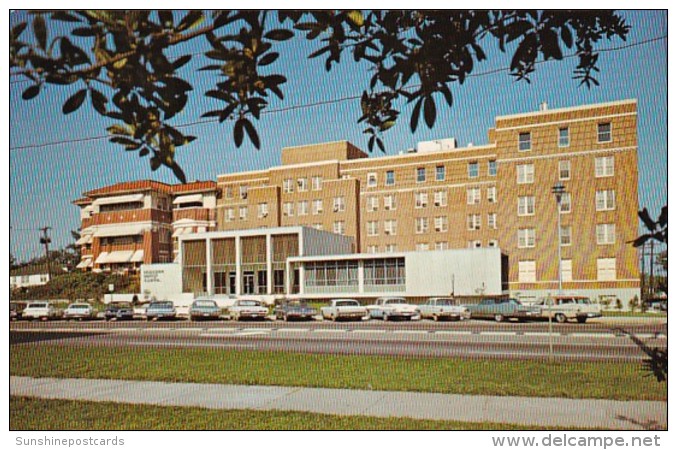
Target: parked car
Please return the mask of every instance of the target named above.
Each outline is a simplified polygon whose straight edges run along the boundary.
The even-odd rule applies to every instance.
[[[133,319],[134,315],[134,310],[132,304],[127,302],[111,302],[106,308],[104,312],[104,319],[108,321],[125,320],[129,320]]]
[[[541,299],[537,304],[543,318],[551,318],[558,323],[564,323],[570,320],[576,320],[580,323],[585,323],[587,319],[601,317],[601,305],[591,302],[590,297],[570,295],[557,295],[552,297]]]
[[[416,306],[416,305],[409,304],[403,297],[381,297],[376,300],[375,304],[367,306],[370,318],[377,319],[381,319],[385,321],[395,319],[402,319],[411,320],[421,318]]]
[[[14,321],[19,320],[22,318],[22,313],[26,306],[26,302],[10,302],[10,320]]]
[[[55,307],[52,303],[45,301],[33,301],[28,303],[22,313],[22,318],[36,320],[34,319],[45,320],[56,319],[61,317],[61,311]]]
[[[261,301],[248,299],[249,300],[238,300],[228,309],[230,320],[255,319],[265,320],[269,313],[268,308]]]
[[[189,309],[189,316],[191,320],[219,319],[221,315],[221,309],[214,300],[204,299],[196,299],[191,305]]]
[[[309,307],[305,301],[301,300],[289,300],[275,307],[274,311],[274,315],[277,320],[282,320],[286,321],[294,319],[301,320],[312,320],[319,313],[316,309]]]
[[[320,308],[323,319],[335,321],[342,319],[355,319],[360,320],[368,316],[369,313],[366,307],[362,306],[356,299],[334,299],[330,301],[330,305]]]
[[[430,318],[435,321],[442,320],[465,320],[470,318],[470,312],[468,308],[458,304],[455,299],[447,297],[433,297],[428,299],[426,303],[418,306],[417,308],[422,319]]]
[[[152,301],[146,309],[146,320],[171,319],[176,319],[176,310],[172,301]]]
[[[95,315],[94,309],[87,303],[71,303],[63,312],[63,319],[71,319],[84,320],[93,319]]]
[[[471,318],[492,318],[497,322],[502,322],[508,319],[516,319],[520,321],[527,319],[534,319],[540,317],[540,308],[533,306],[525,306],[519,300],[511,298],[486,298],[477,304],[471,304],[465,305],[471,313]]]

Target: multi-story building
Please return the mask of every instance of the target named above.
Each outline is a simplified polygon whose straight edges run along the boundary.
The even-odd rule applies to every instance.
[[[82,198],[72,202],[80,207],[81,224],[81,237],[76,243],[81,249],[82,258],[78,268],[88,270],[135,271],[143,264],[172,262],[176,257],[178,236],[214,230],[216,226],[215,216],[217,191],[216,183],[212,181],[200,181],[176,185],[147,181],[124,182],[86,192]]]
[[[582,292],[597,298],[608,296],[626,300],[639,293],[638,254],[628,242],[638,236],[637,107],[635,99],[616,102],[550,110],[543,104],[539,111],[498,117],[485,145],[458,147],[454,139],[426,142],[394,156],[371,157],[347,141],[283,148],[281,165],[264,170],[220,175],[217,182],[216,231],[223,232],[297,226],[305,226],[351,238],[354,253],[371,254],[495,247],[507,258],[503,283],[511,294],[527,300],[558,290],[560,278],[559,251],[561,243],[561,276],[563,290]],[[558,234],[558,203],[551,189],[560,182],[565,189],[561,199],[561,229]]]

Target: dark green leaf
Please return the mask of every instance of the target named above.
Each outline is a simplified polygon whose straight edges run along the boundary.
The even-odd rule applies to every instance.
[[[82,89],[69,98],[64,104],[62,110],[63,114],[68,114],[73,112],[77,110],[81,106],[85,99],[87,94],[87,89]]]
[[[633,241],[630,242],[632,242],[634,247],[640,247],[646,243],[652,236],[648,234],[646,234],[641,236]]]
[[[573,40],[571,32],[566,24],[561,27],[561,36],[562,40],[567,47],[567,48],[571,48],[573,44]]]
[[[368,143],[368,149],[371,153],[373,150],[373,149],[375,141],[376,136],[374,135],[372,135],[369,140]]]
[[[10,39],[14,40],[18,39],[18,38],[25,29],[27,27],[27,23],[26,22],[22,22],[13,27],[10,32]]]
[[[174,161],[172,161],[172,162],[169,166],[172,170],[174,174],[181,182],[185,184],[187,181],[185,173],[183,171],[179,165]]]
[[[29,100],[35,97],[39,94],[40,90],[40,85],[35,85],[31,86],[25,90],[22,94],[22,99],[27,100]]]
[[[257,132],[252,124],[249,120],[245,119],[241,119],[243,123],[244,129],[249,137],[255,148],[260,149],[260,140]]]
[[[80,28],[72,29],[71,34],[75,36],[86,37],[96,36],[96,28],[82,27]]]
[[[64,11],[57,11],[59,12],[52,13],[51,17],[54,21],[55,20],[66,22],[80,22],[80,19]]]
[[[232,11],[221,11],[215,19],[213,25],[215,30],[234,21],[238,17],[234,16],[231,16]]]
[[[234,129],[234,140],[235,144],[238,148],[242,145],[244,133],[243,127],[243,123],[244,119],[240,119],[235,122]]]
[[[420,110],[423,102],[423,98],[419,98],[415,105],[413,110],[412,113],[410,121],[410,128],[412,133],[416,131],[418,124],[420,114]]]
[[[381,139],[380,138],[376,138],[376,143],[380,149],[381,151],[385,153],[385,147]]]
[[[39,46],[42,50],[46,50],[47,44],[47,30],[45,20],[42,15],[36,15],[33,20],[33,26],[34,34],[37,40]]]
[[[432,96],[425,97],[424,111],[424,115],[425,121],[428,127],[429,128],[433,128],[434,124],[436,120],[436,106],[434,100]]]
[[[177,27],[177,31],[183,31],[194,27],[204,21],[204,16],[202,12],[198,10],[194,10],[185,15]]]
[[[279,54],[275,52],[272,52],[267,54],[260,59],[258,63],[259,66],[265,66],[270,64],[274,62],[279,56]]]
[[[668,223],[668,208],[669,207],[665,206],[661,208],[661,213],[658,220],[659,223],[662,228],[666,227]]]
[[[149,154],[150,153],[150,149],[149,151],[148,147],[144,147],[140,150],[139,155],[141,157],[143,157]]]
[[[280,41],[284,41],[292,38],[295,34],[291,31],[286,29],[277,29],[267,32],[264,37],[271,40]]]
[[[652,232],[656,230],[656,224],[652,219],[649,214],[647,208],[642,209],[644,210],[639,211],[638,215],[648,230]]]
[[[181,67],[188,63],[191,59],[191,55],[184,55],[179,58],[172,63],[174,70],[178,70]]]
[[[107,97],[99,91],[91,87],[90,92],[92,105],[97,112],[102,115],[106,115],[107,111],[106,109],[106,105],[108,101]]]
[[[149,162],[150,162],[151,169],[152,171],[156,171],[161,165],[161,161],[160,160],[157,156],[152,156],[154,157],[151,157]]]
[[[171,10],[161,10],[157,12],[160,19],[161,24],[166,28],[172,28],[173,26],[173,15]]]

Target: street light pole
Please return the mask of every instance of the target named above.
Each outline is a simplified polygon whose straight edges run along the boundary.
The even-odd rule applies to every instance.
[[[552,187],[552,192],[555,196],[557,204],[557,212],[558,244],[558,291],[561,296],[562,293],[562,266],[561,243],[561,203],[562,197],[565,192],[564,186],[560,183],[558,183]],[[554,300],[549,305],[549,312],[548,316],[549,322],[549,340],[550,360],[552,363],[553,355],[552,328],[552,308]]]

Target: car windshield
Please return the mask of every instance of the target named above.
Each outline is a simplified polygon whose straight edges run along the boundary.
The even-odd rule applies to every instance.
[[[47,307],[47,303],[34,303],[27,306],[30,308],[43,308]]]
[[[591,300],[588,298],[577,298],[576,301],[577,304],[591,304]]]
[[[173,303],[168,301],[166,302],[160,302],[152,303],[150,306],[150,307],[155,308],[171,308],[173,307]]]
[[[351,300],[341,300],[343,301],[338,301],[336,302],[336,306],[357,306],[359,305],[357,301]]]
[[[207,300],[199,300],[194,302],[194,306],[199,307],[215,307],[216,305],[217,304],[213,301]]]
[[[244,301],[239,301],[238,304],[240,306],[260,306],[260,302],[253,300],[246,300]]]
[[[453,306],[454,304],[453,300],[449,299],[437,299],[436,304],[442,306],[442,305],[447,306]]]
[[[400,298],[390,298],[392,299],[387,299],[386,298],[385,303],[390,304],[406,304],[406,302],[404,299]]]
[[[111,302],[110,307],[115,308],[129,308],[132,306],[128,303],[112,303]]]
[[[72,309],[88,309],[89,307],[89,305],[81,304],[77,304],[73,305],[70,305],[69,308]]]

